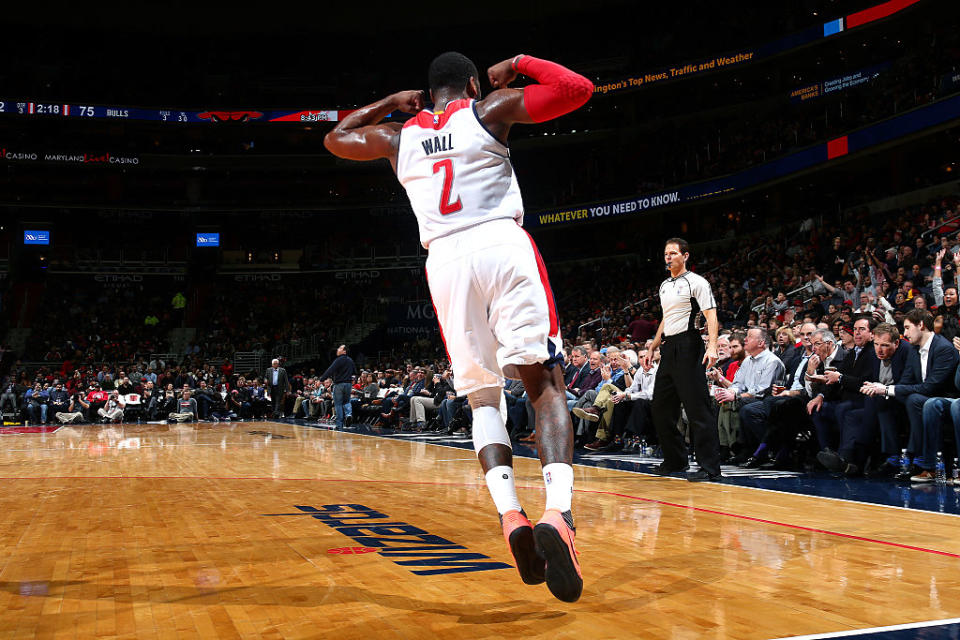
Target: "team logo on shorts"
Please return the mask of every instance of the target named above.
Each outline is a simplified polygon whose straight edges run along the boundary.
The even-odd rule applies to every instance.
[[[548,485],[552,482],[551,472],[549,472],[549,471],[545,473],[545,481]]]

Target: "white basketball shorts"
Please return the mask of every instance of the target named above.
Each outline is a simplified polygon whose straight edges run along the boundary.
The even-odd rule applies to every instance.
[[[531,237],[512,219],[501,219],[484,223],[431,241],[426,265],[427,278],[444,341],[454,374],[454,384],[458,395],[465,395],[482,388],[503,386],[504,368],[508,365],[553,364],[563,359],[562,345],[554,299],[543,262]]]

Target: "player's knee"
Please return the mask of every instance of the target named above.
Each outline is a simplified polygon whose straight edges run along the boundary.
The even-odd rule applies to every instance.
[[[473,414],[472,437],[475,450],[478,454],[486,447],[492,444],[502,444],[512,449],[511,442],[505,426],[505,421],[498,406],[485,405],[473,408]]]
[[[499,409],[502,397],[502,389],[499,387],[487,387],[475,391],[468,394],[468,399],[471,409],[475,412],[478,408],[485,407],[493,407]]]

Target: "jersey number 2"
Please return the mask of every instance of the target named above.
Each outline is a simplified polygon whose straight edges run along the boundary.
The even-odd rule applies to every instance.
[[[443,187],[439,206],[439,210],[442,215],[446,215],[454,213],[462,209],[462,204],[458,195],[456,202],[451,203],[450,199],[454,174],[452,161],[451,158],[436,162],[433,166],[434,175],[443,169],[444,175]]]

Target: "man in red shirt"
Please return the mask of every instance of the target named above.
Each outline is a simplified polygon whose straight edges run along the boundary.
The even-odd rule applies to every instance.
[[[78,400],[81,406],[86,413],[87,420],[95,423],[98,419],[98,410],[105,406],[109,397],[106,391],[101,390],[99,383],[93,381],[89,387],[85,399],[82,395],[78,395]]]

